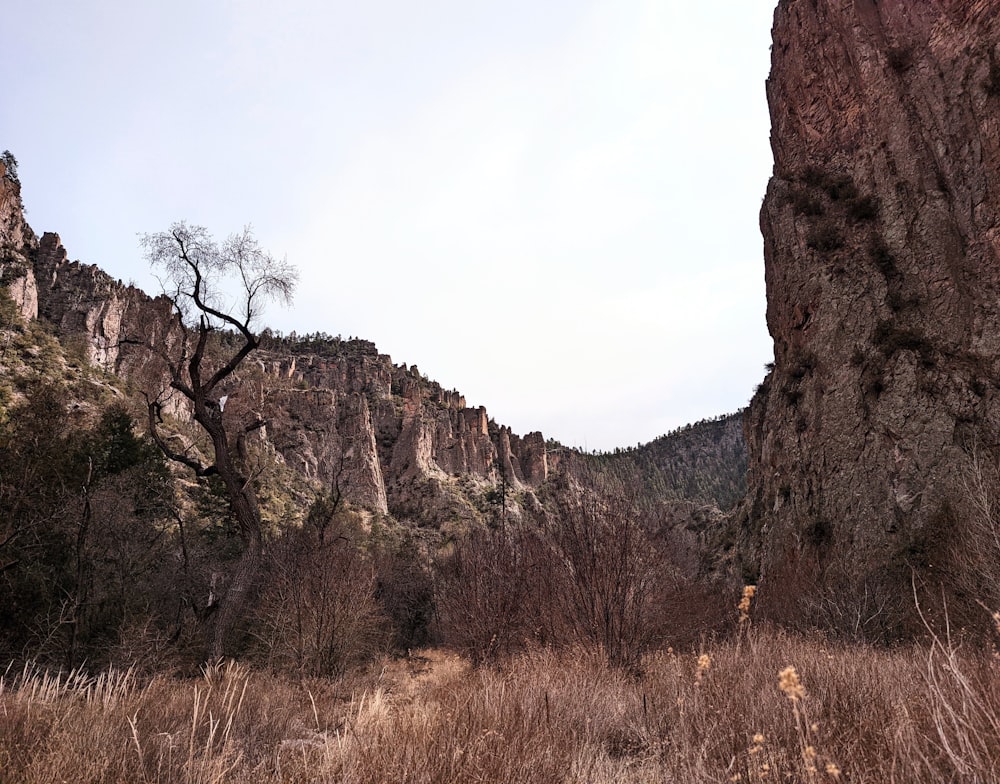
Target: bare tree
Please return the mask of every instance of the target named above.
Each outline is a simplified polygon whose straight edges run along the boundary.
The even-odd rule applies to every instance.
[[[151,436],[167,457],[190,468],[199,477],[219,476],[225,487],[231,516],[244,550],[228,582],[228,590],[216,600],[210,656],[217,658],[227,653],[232,630],[245,609],[261,562],[262,544],[261,516],[246,448],[246,437],[266,423],[258,416],[245,417],[239,424],[226,422],[224,384],[259,345],[256,322],[267,301],[290,302],[297,279],[297,271],[284,260],[278,260],[260,248],[249,227],[218,245],[204,228],[175,223],[169,231],[141,236],[147,259],[162,275],[161,284],[175,311],[179,327],[179,339],[148,347],[157,351],[166,363],[170,387],[187,399],[193,418],[211,441],[211,458],[202,456],[192,449],[180,449],[163,433],[165,394],[148,395],[148,423]]]
[[[477,665],[507,656],[523,648],[534,638],[551,642],[551,599],[554,589],[547,580],[552,574],[553,560],[546,541],[527,528],[502,528],[474,531],[455,545],[452,552],[438,561],[436,587],[436,628],[444,643],[458,650]]]
[[[376,599],[377,578],[374,560],[362,548],[350,526],[335,520],[325,520],[322,528],[312,525],[289,531],[270,547],[264,568],[266,576],[254,618],[253,629],[270,666],[314,676],[336,676],[348,667],[365,661],[388,648],[390,632]]]
[[[635,502],[626,497],[609,496],[607,500],[585,496],[580,503],[566,506],[554,522],[552,535],[561,565],[564,589],[561,593],[561,608],[569,627],[584,643],[598,647],[610,664],[625,668],[637,667],[643,651],[657,630],[653,620],[654,598],[661,590],[669,569],[669,562],[656,551],[641,523]]]

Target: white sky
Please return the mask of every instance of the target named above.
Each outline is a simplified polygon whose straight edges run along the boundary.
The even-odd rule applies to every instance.
[[[135,235],[165,229],[176,219],[206,226],[220,238],[250,223],[264,247],[298,265],[302,282],[292,311],[271,310],[265,321],[277,330],[363,336],[398,362],[411,364],[522,434],[536,429],[567,444],[602,449],[646,442],[674,427],[745,406],[769,359],[758,212],[771,166],[765,93],[774,0],[422,0],[285,0],[281,4],[259,0],[13,0],[5,5],[0,63],[0,145],[17,156],[29,221],[36,232],[58,231],[70,255],[157,293]]]

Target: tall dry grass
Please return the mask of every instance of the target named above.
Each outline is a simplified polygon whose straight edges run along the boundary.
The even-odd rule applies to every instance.
[[[965,649],[946,640],[893,650],[828,644],[824,640],[751,629],[739,638],[682,655],[668,651],[646,656],[640,676],[609,667],[595,654],[530,650],[510,658],[499,668],[473,668],[457,656],[433,650],[415,658],[390,661],[335,681],[286,679],[234,665],[208,671],[201,679],[139,678],[127,672],[88,678],[78,674],[59,677],[30,669],[5,675],[0,683],[0,780],[7,782],[420,782],[493,782],[543,784],[550,782],[1000,782],[1000,670],[990,651]]]

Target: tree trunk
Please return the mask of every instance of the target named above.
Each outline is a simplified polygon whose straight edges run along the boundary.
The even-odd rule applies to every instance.
[[[211,661],[218,661],[231,651],[234,643],[233,632],[250,603],[250,597],[256,588],[255,583],[259,568],[262,552],[261,539],[258,537],[247,544],[233,574],[228,588],[221,598],[212,634],[210,657]]]
[[[230,512],[244,547],[227,589],[221,596],[212,636],[211,659],[217,660],[232,653],[233,631],[248,607],[254,590],[262,555],[262,526],[259,507],[251,481],[234,461],[231,446],[223,424],[221,410],[202,407],[195,418],[211,436],[215,453],[215,465],[219,475],[225,484],[230,502]]]

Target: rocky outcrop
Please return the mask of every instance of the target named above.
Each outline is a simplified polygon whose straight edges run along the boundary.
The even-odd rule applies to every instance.
[[[446,519],[470,519],[478,516],[473,495],[478,484],[494,484],[504,479],[516,488],[529,491],[547,478],[545,441],[539,432],[520,438],[490,420],[484,407],[468,408],[464,397],[424,378],[417,368],[394,364],[368,341],[327,338],[323,340],[271,339],[257,359],[272,391],[268,401],[269,437],[286,462],[362,507],[427,524],[437,524]]]
[[[750,462],[748,497],[742,510],[748,573],[756,571],[775,599],[839,586],[844,595],[860,595],[879,584],[908,595],[911,575],[950,580],[949,554],[957,537],[968,537],[975,511],[969,501],[968,479],[985,464],[997,466],[1000,424],[1000,4],[993,0],[953,0],[915,3],[887,0],[781,0],[775,15],[771,74],[768,84],[775,166],[761,213],[767,294],[767,323],[774,341],[775,365],[753,399],[745,420]]]
[[[370,412],[365,395],[354,392],[339,393],[332,388],[302,389],[279,389],[270,395],[267,435],[276,449],[284,458],[286,463],[309,479],[321,483],[357,506],[386,514],[388,507],[384,477],[378,456]]]
[[[0,285],[11,299],[15,307],[18,318],[24,322],[36,318],[38,313],[38,293],[37,284],[32,267],[22,264],[19,260],[9,258],[0,263]]]
[[[60,335],[72,336],[81,341],[90,362],[109,371],[120,370],[124,343],[155,330],[162,334],[169,330],[172,322],[170,303],[163,299],[152,300],[140,290],[113,279],[96,266],[69,260],[58,234],[46,232],[42,237],[35,255],[34,269],[38,284],[38,314],[54,326]]]
[[[0,286],[12,300],[16,308],[16,315],[23,320],[36,319],[38,312],[38,292],[31,260],[38,243],[36,236],[24,219],[20,184],[15,171],[10,171],[4,161],[0,160]]]
[[[24,212],[21,196],[21,186],[15,170],[10,170],[5,160],[0,160],[0,247],[9,252],[19,252],[37,247],[37,238],[24,218]]]

